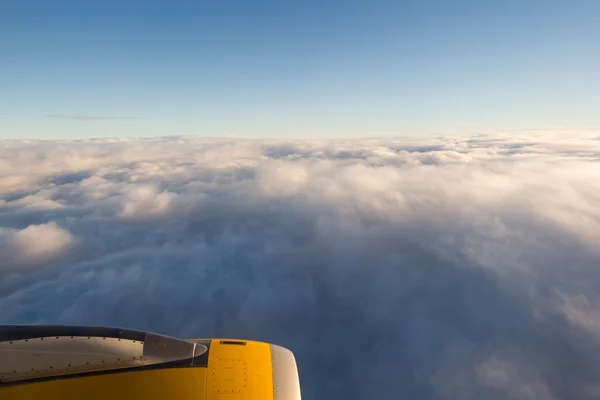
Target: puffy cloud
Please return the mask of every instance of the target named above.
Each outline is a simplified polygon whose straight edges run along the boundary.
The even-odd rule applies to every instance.
[[[126,194],[126,198],[123,203],[120,215],[124,217],[140,217],[142,218],[162,214],[168,211],[173,202],[173,199],[177,196],[172,193],[166,192],[162,192],[158,193],[155,187],[151,186],[143,186],[139,187],[136,187]]]
[[[0,147],[0,323],[62,323],[119,325],[186,337],[227,336],[271,341],[291,348],[297,355],[305,399],[417,398],[422,399],[595,399],[600,393],[600,356],[600,144],[598,132],[555,133],[319,141],[178,138],[63,141],[4,141]]]
[[[63,257],[73,244],[73,236],[67,231],[58,226],[54,221],[49,223],[38,225],[31,225],[23,229],[12,232],[6,232],[3,239],[3,243],[0,249],[0,256],[3,266],[0,270],[0,274],[7,272],[27,272],[30,270],[47,264]]]

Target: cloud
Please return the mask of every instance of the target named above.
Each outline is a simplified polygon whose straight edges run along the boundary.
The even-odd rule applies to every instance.
[[[2,246],[0,246],[0,257],[3,261],[0,270],[0,277],[3,273],[10,272],[29,272],[34,269],[50,263],[59,259],[66,253],[73,243],[73,237],[69,232],[61,228],[54,222],[38,225],[31,225],[21,230],[16,230],[4,235]],[[42,201],[41,205],[48,205]]]
[[[129,117],[106,116],[92,115],[82,115],[60,114],[45,114],[44,117],[55,118],[72,120],[85,121],[92,121],[115,120],[129,120],[135,118]]]
[[[120,214],[123,217],[135,217],[146,218],[155,215],[159,215],[168,211],[176,195],[176,194],[165,191],[158,193],[155,187],[151,186],[144,186],[140,187],[136,187],[127,193],[126,197],[123,202]]]
[[[181,138],[0,142],[0,291],[0,323],[62,323],[118,325],[185,337],[227,336],[270,341],[292,348],[298,358],[304,399],[418,398],[423,399],[596,399],[600,394],[600,194],[600,144],[597,133],[554,133],[318,141],[257,140]]]

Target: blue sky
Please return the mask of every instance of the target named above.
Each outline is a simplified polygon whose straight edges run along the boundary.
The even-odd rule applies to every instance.
[[[168,1],[143,0],[63,1],[4,0],[0,4],[0,137],[61,138],[182,135],[261,137],[326,137],[469,132],[512,129],[597,128],[600,122],[600,1],[504,0],[323,1],[262,0]]]

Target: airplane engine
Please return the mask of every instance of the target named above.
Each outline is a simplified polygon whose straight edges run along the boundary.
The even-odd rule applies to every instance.
[[[112,327],[86,327],[50,325],[0,325],[0,399],[5,400],[41,399],[45,400],[72,399],[174,399],[217,400],[301,400],[301,394],[297,366],[293,352],[283,347],[263,342],[234,339],[179,339],[153,333]]]

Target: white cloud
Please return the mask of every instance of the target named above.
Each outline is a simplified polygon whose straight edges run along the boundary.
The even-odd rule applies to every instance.
[[[305,398],[350,399],[403,397],[429,399],[593,399],[598,397],[600,376],[600,286],[600,143],[597,132],[499,135],[320,141],[249,140],[183,138],[0,142],[0,323],[66,323],[120,325],[182,336],[232,336],[274,341],[292,348],[298,356]]]
[[[131,189],[125,196],[120,214],[123,217],[149,217],[166,213],[173,204],[173,200],[177,197],[175,194],[163,191],[159,193],[154,186],[139,186]]]
[[[72,235],[67,231],[58,226],[54,221],[46,224],[36,225],[31,225],[21,230],[11,231],[5,232],[3,244],[0,248],[0,257],[3,261],[3,268],[0,268],[0,276],[6,272],[28,272],[32,269],[43,266],[58,259],[68,251],[74,241]]]

